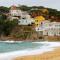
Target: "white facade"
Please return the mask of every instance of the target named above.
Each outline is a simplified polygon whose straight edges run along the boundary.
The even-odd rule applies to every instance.
[[[16,6],[12,6],[10,10],[10,17],[9,15],[10,20],[17,19],[18,19],[19,23],[17,24],[22,25],[27,25],[33,23],[34,23],[34,21],[28,13],[27,11],[21,11],[21,10],[16,8]]]
[[[21,14],[21,18],[19,20],[19,25],[28,25],[32,23],[34,23],[34,19],[32,19],[30,15],[25,11],[22,11]]]
[[[30,15],[25,11],[21,11],[21,19],[24,18],[28,17],[27,16],[28,14],[29,17],[27,18],[30,18]]]
[[[10,14],[9,17],[10,20],[17,19],[19,19],[21,16],[21,10],[19,9],[15,6],[11,6],[11,8],[9,14]]]
[[[51,25],[52,25],[48,30],[47,32],[50,37],[51,35],[54,36],[60,36],[60,23],[58,22],[52,22]]]
[[[28,25],[34,23],[34,19],[30,18],[30,17],[31,16],[27,15],[25,16],[20,19],[19,20],[19,25]]]
[[[17,10],[19,9],[15,10],[10,10],[11,17],[12,16],[21,16],[21,10]]]
[[[60,36],[60,22],[55,22],[43,21],[41,26],[40,27],[36,27],[36,31],[43,31],[43,35],[54,36]]]
[[[44,36],[45,35],[52,36],[60,36],[60,23],[58,22],[52,22],[51,25],[47,30],[48,31],[43,31]],[[46,33],[48,34],[45,34]]]
[[[45,20],[45,21],[40,22],[40,26],[36,27],[36,31],[41,31],[45,30],[49,28],[51,24],[50,25],[50,21]]]

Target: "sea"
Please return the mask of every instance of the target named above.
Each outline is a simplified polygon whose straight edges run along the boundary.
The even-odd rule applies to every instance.
[[[43,46],[44,45],[46,44],[40,43],[41,44],[30,42],[20,42],[22,41],[16,42],[14,42],[10,41],[12,42],[8,41],[3,42],[5,41],[1,42],[0,43],[0,53],[4,53],[13,51],[26,50],[32,50],[37,49]]]
[[[0,60],[11,60],[16,57],[20,56],[33,55],[37,54],[41,54],[45,52],[54,50],[56,47],[60,47],[60,42],[46,42],[48,41],[40,42],[29,42],[25,41],[27,42],[23,41],[0,41]]]

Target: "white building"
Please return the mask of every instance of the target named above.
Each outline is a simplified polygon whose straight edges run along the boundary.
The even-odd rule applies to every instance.
[[[37,27],[36,26],[36,31],[42,31],[48,29],[49,26],[50,28],[50,21],[46,20],[39,23],[41,24]]]
[[[17,8],[17,7],[13,5],[13,7],[12,5],[9,13],[11,14],[9,16],[10,20],[17,19],[19,19],[21,16],[21,10]]]
[[[12,20],[16,19],[20,22],[17,24],[22,25],[27,25],[33,23],[34,23],[34,21],[28,13],[27,11],[22,11],[15,6],[11,6],[10,13],[9,17],[11,21]]]
[[[53,22],[47,21],[43,21],[41,26],[36,28],[38,29],[35,31],[43,31],[42,35],[43,33],[43,35],[54,36],[60,36],[60,22]]]
[[[30,15],[24,15],[26,16],[21,16],[21,19],[19,19],[19,25],[28,25],[34,23],[34,19],[31,18]]]
[[[48,29],[47,34],[50,36],[60,36],[60,22],[52,22],[51,24],[52,26]]]

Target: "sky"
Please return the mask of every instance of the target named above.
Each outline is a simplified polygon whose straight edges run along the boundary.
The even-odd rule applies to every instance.
[[[0,6],[8,6],[8,7],[12,5],[16,5],[20,4],[21,5],[34,6],[43,6],[51,8],[56,9],[60,11],[60,0],[0,0]]]

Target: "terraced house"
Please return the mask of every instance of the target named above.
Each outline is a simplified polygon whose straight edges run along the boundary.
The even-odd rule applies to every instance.
[[[38,27],[37,26],[37,30],[35,30],[41,32],[42,30],[42,35],[47,36],[60,36],[60,23],[58,22],[51,22],[46,20],[41,22],[43,23]]]

